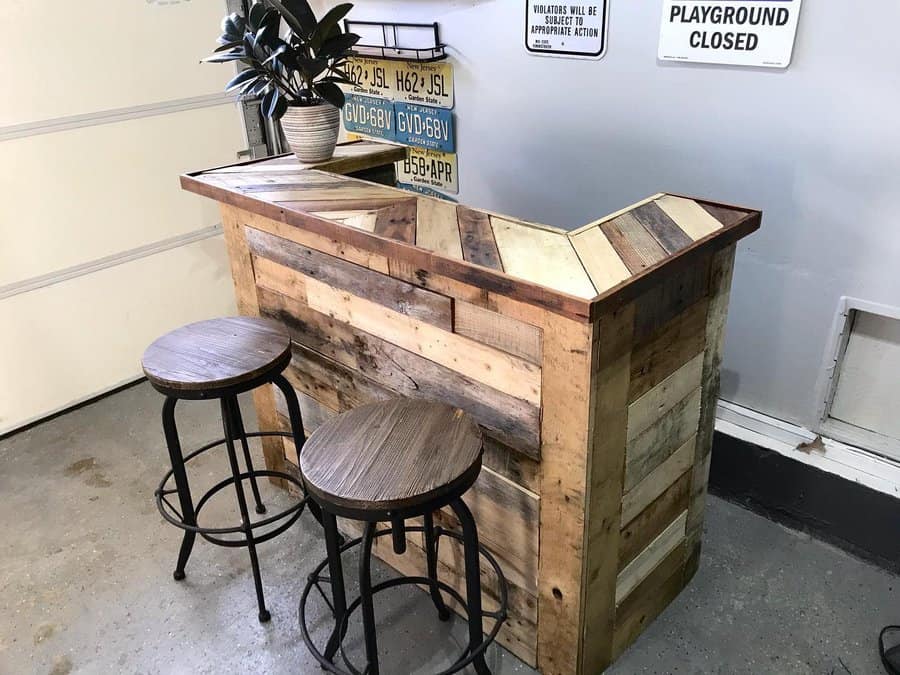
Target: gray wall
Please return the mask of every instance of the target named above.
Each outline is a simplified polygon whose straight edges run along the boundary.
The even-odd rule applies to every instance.
[[[364,0],[352,12],[353,19],[438,21],[455,66],[461,202],[565,227],[575,227],[658,191],[687,193],[764,209],[763,229],[739,246],[723,374],[723,398],[807,426],[815,424],[815,384],[839,296],[851,295],[886,304],[900,305],[900,75],[900,5],[894,0],[848,3],[805,0],[792,65],[785,71],[660,63],[655,60],[662,1],[611,0],[608,54],[598,62],[531,56],[524,49],[524,1],[462,2]]]

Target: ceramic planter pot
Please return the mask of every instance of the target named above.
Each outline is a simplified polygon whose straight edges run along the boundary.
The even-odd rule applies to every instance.
[[[324,162],[333,156],[337,140],[340,123],[340,110],[327,102],[313,106],[289,106],[281,119],[281,125],[288,143],[298,160],[304,163]]]

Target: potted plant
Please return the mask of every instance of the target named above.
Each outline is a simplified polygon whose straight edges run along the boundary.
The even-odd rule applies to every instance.
[[[246,66],[226,86],[226,91],[238,93],[243,99],[261,97],[260,106],[262,114],[281,123],[285,136],[293,152],[302,163],[320,162],[333,157],[340,124],[340,111],[346,99],[338,84],[353,82],[343,68],[360,36],[343,32],[339,23],[352,7],[350,3],[337,5],[318,20],[306,0],[256,0],[250,7],[246,17],[236,13],[226,16],[222,23],[223,34],[218,40],[219,46],[206,62],[240,62]],[[287,32],[282,34],[282,20],[287,25]]]

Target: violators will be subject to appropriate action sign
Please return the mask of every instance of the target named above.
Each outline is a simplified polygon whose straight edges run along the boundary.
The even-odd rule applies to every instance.
[[[658,54],[659,60],[669,60],[747,66],[785,68],[790,64],[802,0],[664,0]]]
[[[582,58],[600,58],[605,54],[608,10],[608,0],[576,0],[569,2],[534,0],[526,0],[526,27],[525,44],[528,51],[535,54]]]

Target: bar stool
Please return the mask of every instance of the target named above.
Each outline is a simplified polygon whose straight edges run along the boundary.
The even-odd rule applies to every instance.
[[[469,641],[460,657],[440,675],[458,672],[471,663],[480,675],[490,673],[484,659],[485,648],[494,640],[507,614],[507,582],[495,558],[479,544],[475,520],[461,497],[473,485],[481,470],[482,442],[480,430],[466,413],[443,404],[403,398],[363,406],[337,416],[317,429],[308,440],[300,457],[301,474],[311,497],[321,508],[328,557],[312,571],[302,594],[299,609],[301,630],[305,643],[324,669],[333,673],[345,673],[333,663],[338,649],[351,674],[379,675],[379,667],[373,596],[382,590],[412,583],[428,588],[441,621],[451,618],[441,592],[455,599],[467,616]],[[426,558],[426,576],[403,576],[372,585],[370,570],[373,545],[377,538],[390,536],[397,555],[406,552],[406,532],[423,532]],[[335,623],[323,651],[313,643],[307,626],[306,605],[313,587],[322,592],[322,583],[331,585],[331,605]],[[467,597],[437,577],[438,546],[442,536],[463,542]],[[361,671],[350,662],[342,645],[351,613],[361,608],[367,664]],[[359,564],[359,597],[348,605],[345,593],[341,553],[361,545]],[[490,613],[482,610],[480,556],[488,562],[499,582],[499,610]],[[337,529],[336,515],[364,523],[364,536],[341,545]],[[461,523],[461,534],[434,527],[433,512],[448,505]],[[482,625],[484,615],[496,621],[490,633],[484,637]],[[406,526],[405,520],[421,516],[424,526]],[[391,528],[376,530],[378,522],[390,522]]]
[[[291,360],[291,339],[282,327],[271,321],[250,317],[231,317],[202,321],[179,328],[159,338],[148,347],[142,358],[143,371],[154,388],[166,396],[162,411],[162,421],[172,468],[164,476],[155,493],[158,508],[165,520],[185,531],[173,576],[179,581],[185,578],[185,568],[197,535],[216,545],[248,548],[258,603],[259,622],[267,622],[271,616],[265,605],[256,545],[280,535],[299,518],[306,503],[306,498],[276,514],[254,522],[250,519],[244,484],[249,483],[257,515],[266,513],[256,480],[263,477],[278,478],[304,489],[299,479],[285,472],[253,469],[247,438],[271,436],[291,437],[299,451],[305,440],[299,405],[294,390],[282,374]],[[225,437],[183,456],[175,419],[175,406],[180,399],[219,399]],[[286,398],[292,432],[270,431],[247,432],[244,427],[237,395],[266,384],[275,384]],[[232,474],[213,486],[194,504],[186,471],[186,463],[207,451],[225,444]],[[198,515],[210,498],[231,484],[234,488],[241,519],[240,525],[214,528],[198,525]],[[241,470],[235,448],[239,439],[247,471]],[[177,493],[180,510],[167,497]],[[174,478],[174,488],[168,484]]]

